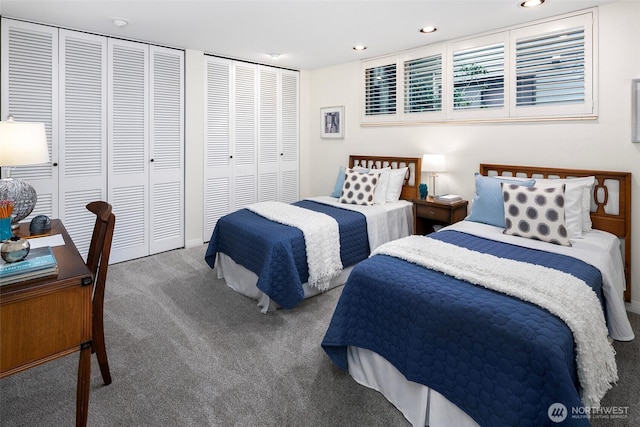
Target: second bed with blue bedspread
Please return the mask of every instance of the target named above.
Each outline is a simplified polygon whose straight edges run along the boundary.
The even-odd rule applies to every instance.
[[[283,308],[293,308],[305,298],[302,284],[307,282],[309,277],[305,244],[303,233],[297,228],[271,221],[247,209],[241,209],[219,219],[214,229],[204,258],[210,267],[214,267],[217,252],[223,253],[258,276],[257,287]],[[345,268],[353,265],[367,258],[370,252],[367,230],[366,217],[361,213],[308,200],[303,200],[293,204],[300,207],[329,215],[338,222],[340,237],[340,254],[342,263]]]

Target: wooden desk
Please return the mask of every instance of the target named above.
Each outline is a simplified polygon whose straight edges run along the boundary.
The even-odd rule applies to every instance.
[[[57,276],[0,286],[0,379],[5,377],[80,350],[77,390],[76,426],[86,426],[87,422],[91,369],[92,309],[92,275],[60,220],[53,220],[50,234],[62,234],[66,245],[52,248],[58,264],[59,272]],[[29,236],[28,223],[21,225],[19,232],[21,236]]]

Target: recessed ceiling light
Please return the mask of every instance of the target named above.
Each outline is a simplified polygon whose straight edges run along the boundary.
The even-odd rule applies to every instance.
[[[366,46],[362,45],[357,45],[353,47],[353,50],[359,51],[366,50],[367,48]]]
[[[437,31],[437,28],[433,26],[428,26],[421,28],[419,31],[422,33],[432,33]]]
[[[546,1],[544,0],[526,0],[520,4],[521,7],[526,8],[535,7],[541,5]]]
[[[113,17],[115,18],[110,18],[114,26],[115,25],[117,27],[123,27],[128,25],[130,21],[124,18],[123,18]]]
[[[277,60],[281,55],[282,54],[276,53],[271,53],[269,54],[268,54],[271,59]]]

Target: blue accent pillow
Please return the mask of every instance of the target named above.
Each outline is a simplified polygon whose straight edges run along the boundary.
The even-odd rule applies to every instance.
[[[475,176],[475,194],[471,208],[471,212],[465,219],[471,221],[497,226],[503,228],[505,227],[505,214],[502,188],[501,183],[515,184],[526,187],[533,187],[535,183],[535,179],[528,179],[522,180],[503,177],[489,177],[476,173]]]
[[[345,173],[345,169],[342,165],[341,167],[340,165],[338,175],[335,183],[334,188],[331,194],[331,197],[340,197],[342,192],[342,187],[343,187],[346,175]]]

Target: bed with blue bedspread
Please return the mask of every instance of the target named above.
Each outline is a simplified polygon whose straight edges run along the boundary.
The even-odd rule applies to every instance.
[[[470,217],[481,212],[504,220],[503,226],[482,221],[464,220],[427,237],[413,236],[384,245],[355,267],[343,290],[321,346],[330,360],[361,384],[379,390],[415,426],[443,427],[589,425],[588,414],[617,380],[616,357],[608,339],[627,341],[635,339],[625,309],[623,294],[629,291],[629,275],[630,174],[624,173],[481,164],[481,178],[476,177],[476,193]],[[564,192],[565,211],[558,218],[563,222],[575,214],[583,225],[581,234],[570,237],[569,244],[554,244],[535,238],[526,238],[507,232],[504,224],[517,210],[507,210],[509,190],[501,183],[489,183],[489,173],[547,177],[552,175],[561,182],[531,184],[531,190],[514,189],[538,196],[551,186]],[[583,191],[569,191],[570,178],[594,175],[596,186]],[[598,185],[609,191],[609,198],[598,196]],[[624,237],[624,256],[619,237]],[[575,210],[566,205],[574,201]]]
[[[204,258],[211,268],[218,267],[228,284],[240,292],[257,300],[264,312],[275,307],[294,308],[305,298],[318,292],[306,285],[309,278],[305,241],[302,231],[298,228],[270,220],[248,209],[241,209],[223,217],[217,222]],[[390,221],[405,222],[401,228],[396,224],[392,228],[399,231],[390,237],[405,237],[410,231],[411,203],[403,201],[385,206],[339,207],[333,198],[316,198],[319,200],[302,200],[292,205],[327,215],[335,219],[339,226],[340,258],[345,269],[350,267],[367,258],[370,252],[369,236],[375,235],[369,227],[380,227],[380,223],[368,221],[367,209],[389,217]],[[343,274],[334,279],[332,286],[345,283]],[[384,228],[389,225],[383,221]]]
[[[354,269],[346,286],[322,344],[325,351],[340,368],[347,369],[347,345],[371,350],[382,356],[412,381],[432,387],[466,412],[481,425],[527,425],[536,426],[548,424],[547,410],[554,402],[561,402],[568,408],[579,407],[581,403],[576,373],[573,337],[570,328],[558,318],[537,306],[386,255],[379,255],[365,261]],[[583,279],[601,297],[602,277],[597,269],[577,259],[493,241],[454,231],[435,233],[434,238],[473,250],[560,269]],[[588,425],[582,420],[574,425]]]

